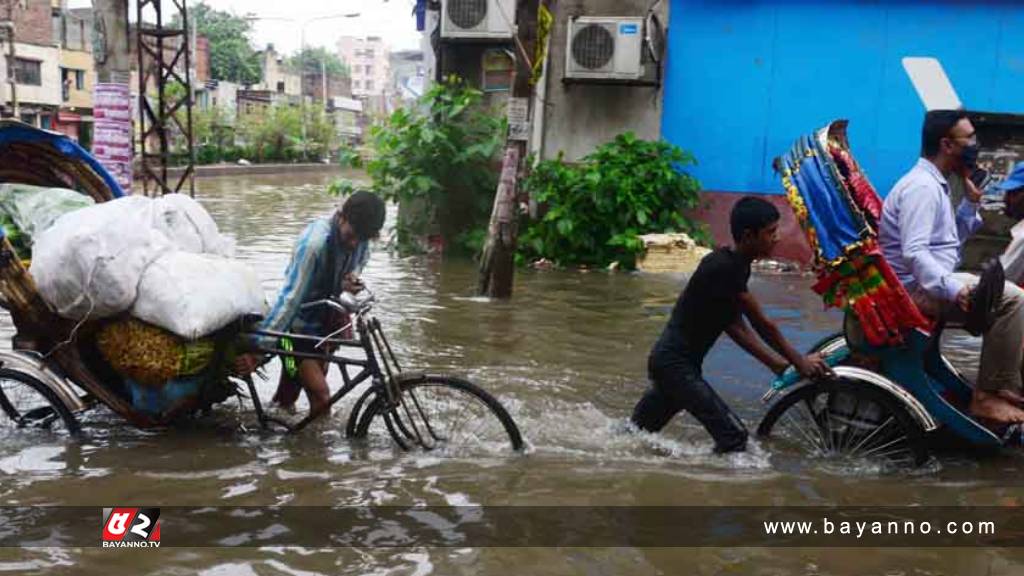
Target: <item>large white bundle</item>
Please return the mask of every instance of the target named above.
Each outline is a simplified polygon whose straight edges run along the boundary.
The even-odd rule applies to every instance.
[[[167,236],[154,227],[157,206],[151,199],[143,197],[126,197],[71,212],[62,216],[35,239],[30,271],[42,297],[61,316],[74,319],[105,317],[125,311],[131,307],[136,298],[139,281],[146,267],[160,255],[175,248]]]
[[[223,256],[233,256],[234,248],[233,243],[221,235],[214,220],[198,202],[186,195],[176,193],[163,196],[154,200],[157,205],[157,218],[154,225],[182,250],[198,254],[215,254]]]
[[[191,340],[207,335],[225,326],[239,317],[248,314],[264,315],[267,310],[265,296],[258,278],[246,265],[223,257],[176,251],[165,254],[150,264],[143,274],[132,312],[133,316],[167,330],[183,338]]]

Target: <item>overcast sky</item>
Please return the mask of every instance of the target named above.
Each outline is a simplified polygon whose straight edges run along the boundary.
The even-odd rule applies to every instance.
[[[313,18],[338,14],[359,13],[360,17],[309,22],[305,26],[307,45],[335,47],[335,38],[345,35],[362,36],[373,35],[382,36],[393,50],[418,48],[420,35],[415,28],[415,19],[412,13],[414,0],[206,0],[207,4],[217,9],[264,18],[286,18],[291,20],[255,20],[253,39],[256,48],[261,48],[271,42],[282,52],[293,52],[299,47],[302,23]],[[91,6],[91,0],[68,0],[71,7]],[[190,6],[196,2],[188,0]]]

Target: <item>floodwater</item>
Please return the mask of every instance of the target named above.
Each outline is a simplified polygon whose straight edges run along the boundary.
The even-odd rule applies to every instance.
[[[691,418],[679,416],[662,435],[627,434],[623,424],[645,386],[645,356],[665,321],[685,277],[599,273],[518,271],[514,300],[493,303],[474,296],[475,269],[472,263],[398,257],[378,248],[364,275],[379,300],[377,312],[406,366],[467,376],[497,395],[511,411],[531,447],[526,455],[463,459],[399,451],[385,435],[354,445],[342,433],[350,403],[341,402],[326,424],[291,437],[252,431],[252,415],[225,404],[213,420],[180,429],[144,432],[128,429],[107,411],[94,414],[85,421],[90,437],[82,442],[11,436],[0,440],[0,505],[300,506],[425,505],[637,506],[1020,505],[1024,456],[1015,453],[979,458],[946,454],[917,472],[837,471],[813,462],[783,464],[766,448],[755,443],[747,454],[712,456],[710,441]],[[1012,549],[896,548],[885,549],[687,548],[209,548],[145,550],[49,549],[0,549],[0,573],[266,575],[355,574],[606,574],[1007,575],[1024,573],[1024,552]],[[334,201],[323,192],[326,176],[293,175],[198,180],[198,196],[225,232],[237,240],[239,257],[255,268],[270,294],[278,289],[294,238],[310,218],[329,213]],[[805,276],[758,274],[750,285],[791,340],[805,348],[838,326],[838,315],[823,311]],[[753,429],[764,409],[759,400],[771,375],[724,339],[707,360],[706,376]],[[955,341],[955,356],[966,366],[976,357],[976,340]]]

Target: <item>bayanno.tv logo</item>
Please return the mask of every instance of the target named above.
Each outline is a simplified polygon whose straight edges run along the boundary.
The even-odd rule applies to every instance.
[[[102,548],[158,548],[160,544],[160,524],[159,520],[160,508],[144,508],[117,507],[103,509]]]

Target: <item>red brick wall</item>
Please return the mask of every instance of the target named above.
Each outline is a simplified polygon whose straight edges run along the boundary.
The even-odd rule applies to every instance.
[[[52,45],[54,42],[52,26],[52,8],[49,0],[27,0],[25,10],[16,6],[14,12],[14,17],[16,28],[16,42],[43,45]],[[3,17],[6,17],[6,6],[4,6]]]
[[[813,258],[813,254],[800,227],[783,195],[760,195],[759,197],[769,201],[777,207],[781,215],[780,230],[780,241],[773,256],[777,259],[796,262],[802,265],[809,265]],[[716,245],[732,245],[729,217],[733,204],[746,194],[704,191],[701,195],[701,201],[706,207],[695,212],[694,216],[709,227]]]
[[[203,84],[210,79],[209,42],[207,38],[200,36],[196,38],[195,54],[193,56],[195,59],[195,64],[196,78],[192,80],[198,85]]]

